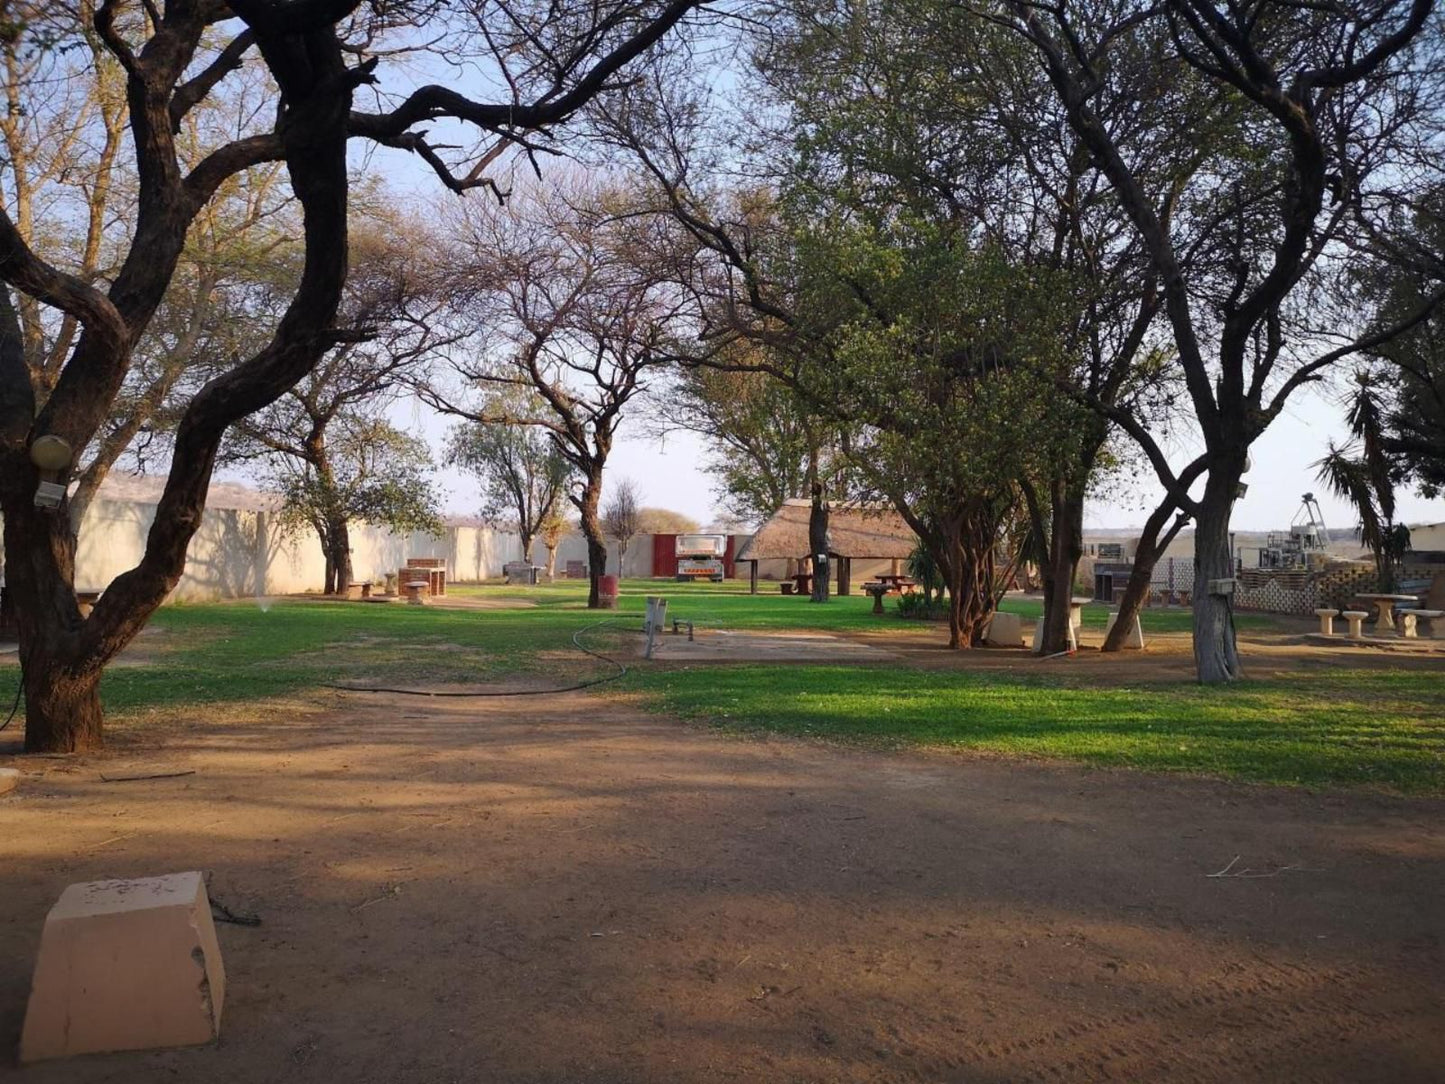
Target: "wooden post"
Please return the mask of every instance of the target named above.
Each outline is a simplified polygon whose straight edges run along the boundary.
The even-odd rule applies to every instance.
[[[840,597],[850,595],[851,563],[851,558],[840,556],[837,560],[837,593]]]
[[[755,559],[750,562],[750,594],[755,595],[758,593],[758,566],[759,562]]]
[[[891,562],[891,574],[897,577],[900,573],[900,559],[894,558]]]

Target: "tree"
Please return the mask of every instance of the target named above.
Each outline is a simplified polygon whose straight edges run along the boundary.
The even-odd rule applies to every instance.
[[[662,427],[691,431],[708,439],[710,450],[707,469],[717,481],[715,493],[721,509],[747,523],[762,523],[788,500],[810,492],[810,470],[820,462],[824,476],[836,484],[840,455],[836,447],[823,447],[823,441],[831,437],[833,427],[810,411],[798,393],[760,367],[749,367],[745,355],[761,349],[743,340],[732,349],[742,355],[739,368],[719,368],[711,365],[682,368],[663,399]]]
[[[550,581],[555,580],[556,568],[556,555],[563,537],[573,529],[573,525],[567,517],[565,510],[566,497],[565,493],[559,493],[540,521],[538,535],[547,551],[546,578]]]
[[[1194,650],[1200,681],[1228,682],[1241,673],[1229,601],[1234,572],[1228,524],[1251,445],[1298,390],[1340,359],[1386,340],[1427,316],[1435,296],[1390,329],[1332,335],[1337,345],[1321,350],[1320,304],[1339,281],[1338,257],[1359,229],[1375,191],[1401,183],[1392,169],[1407,142],[1419,144],[1429,116],[1430,65],[1416,62],[1433,6],[1427,0],[1305,7],[1274,3],[1220,8],[1204,0],[1173,0],[1145,9],[1094,2],[1057,6],[1010,0],[1007,21],[1034,49],[1073,131],[1119,199],[1121,210],[1142,243],[1158,281],[1181,375],[1205,451],[1176,471],[1159,441],[1130,410],[1104,410],[1142,446],[1176,506],[1194,517],[1195,533]],[[1154,101],[1161,71],[1220,94],[1235,138],[1204,141],[1200,166],[1187,179],[1158,173],[1136,126],[1110,128],[1109,115],[1133,116],[1137,103]],[[1150,123],[1175,123],[1165,113]]]
[[[352,269],[336,319],[339,335],[354,340],[341,345],[274,403],[237,423],[220,455],[227,463],[261,463],[294,516],[315,526],[325,555],[324,592],[344,594],[353,578],[349,525],[354,519],[403,531],[438,525],[431,482],[420,480],[432,464],[425,447],[388,424],[383,413],[407,382],[454,338],[439,319],[442,306],[434,271],[402,237],[422,235],[417,224],[369,217],[352,237]]]
[[[1372,363],[1360,378],[1359,391],[1374,397],[1379,429],[1377,441],[1381,453],[1389,457],[1401,483],[1413,482],[1422,496],[1435,497],[1445,490],[1445,311],[1436,306],[1423,320],[1369,352]],[[1445,185],[1439,185],[1410,200],[1394,216],[1398,222],[1382,257],[1360,275],[1366,296],[1375,303],[1374,330],[1386,330],[1420,309],[1445,281]]]
[[[1409,530],[1395,521],[1395,487],[1408,473],[1387,449],[1383,403],[1368,373],[1359,373],[1346,417],[1352,439],[1342,446],[1330,442],[1328,455],[1316,464],[1319,479],[1354,508],[1359,520],[1359,537],[1373,554],[1381,592],[1395,590],[1399,562],[1409,544]]]
[[[641,529],[641,508],[636,486],[631,480],[623,478],[613,489],[612,494],[602,511],[601,520],[602,526],[607,535],[617,541],[619,546],[618,576],[625,575],[625,552],[630,541]]]
[[[1020,43],[961,8],[929,0],[882,0],[875,4],[832,7],[790,2],[775,6],[766,39],[758,46],[757,84],[781,121],[749,147],[760,145],[788,238],[799,228],[869,227],[879,234],[929,229],[953,248],[989,249],[1007,263],[1050,270],[1047,287],[1070,306],[1071,319],[1060,331],[1067,370],[1051,361],[1046,380],[1069,385],[1075,399],[1096,398],[1137,408],[1160,367],[1147,339],[1159,299],[1140,244],[1117,227],[1116,201],[1065,124],[1049,114],[1052,93]],[[765,355],[817,350],[817,334],[802,344],[807,323],[830,320],[834,310],[805,313],[792,276],[790,242],[768,243],[768,216],[756,213],[768,197],[743,191],[720,201],[695,164],[711,155],[675,132],[696,133],[698,107],[677,94],[672,79],[657,78],[650,98],[637,92],[615,103],[610,132],[649,168],[668,208],[722,268],[694,279],[711,303],[717,327],[739,329],[738,313],[749,310],[740,333]],[[1039,382],[1038,394],[1055,406],[1047,438],[1057,445],[1037,476],[1013,478],[1008,488],[1027,497],[1036,536],[1042,540],[1046,609],[1042,649],[1067,637],[1073,579],[1082,553],[1083,502],[1106,457],[1112,423]],[[847,262],[821,265],[847,289],[860,287]],[[838,422],[837,389],[817,397],[817,410]],[[859,299],[881,324],[895,317],[867,294]],[[836,367],[839,358],[825,347],[812,363],[815,370]],[[787,357],[763,357],[759,367],[787,370]],[[715,348],[704,364],[737,366]],[[866,409],[851,420],[879,425]]]
[[[578,182],[569,189],[532,189],[516,198],[508,213],[472,205],[459,214],[450,231],[455,242],[449,255],[464,322],[474,330],[474,356],[465,359],[453,354],[452,367],[462,388],[447,388],[438,380],[421,390],[425,399],[444,413],[477,423],[535,427],[543,430],[577,477],[568,493],[589,546],[589,608],[599,607],[600,579],[607,565],[606,534],[599,515],[603,473],[625,412],[672,356],[664,348],[684,307],[653,260],[655,248],[637,237],[650,223],[623,213],[627,205],[615,191]],[[463,398],[469,388],[484,392],[481,403],[469,406]]]
[[[331,418],[327,439],[317,455],[310,447],[301,453],[273,457],[265,485],[282,499],[281,522],[288,527],[308,527],[317,534],[326,557],[324,592],[344,594],[353,579],[349,527],[353,523],[366,523],[404,534],[417,531],[441,533],[440,503],[432,478],[433,465],[427,444],[402,432],[378,416],[346,412]]]
[[[686,515],[669,509],[646,507],[641,507],[638,514],[638,533],[656,535],[697,533],[702,529],[697,521]]]
[[[9,12],[10,46],[72,57],[95,40],[124,72],[129,139],[115,142],[133,157],[138,194],[109,278],[98,282],[37,252],[7,210],[0,222],[0,379],[0,496],[8,586],[15,599],[26,710],[26,749],[64,752],[102,744],[99,680],[107,662],[131,640],[180,579],[190,538],[199,526],[217,452],[228,427],[278,399],[337,345],[336,315],[347,276],[350,141],[355,139],[416,154],[454,192],[496,184],[487,167],[509,148],[545,154],[566,120],[625,76],[632,64],[688,16],[696,0],[599,0],[562,7],[511,0],[456,11],[444,6],[359,12],[353,0],[230,0],[229,4],[175,0],[164,5],[106,0],[92,13],[48,4]],[[89,445],[114,410],[134,353],[176,274],[190,225],[228,179],[266,162],[283,162],[302,213],[303,270],[293,294],[263,346],[209,380],[179,408],[169,473],[142,561],[110,583],[88,617],[82,617],[73,589],[74,545],[65,499],[54,508],[33,503],[40,482],[68,482],[76,453]],[[272,100],[191,169],[182,168],[175,133],[188,114],[217,90],[254,49],[273,83]],[[352,107],[356,88],[382,82],[381,65],[418,40],[433,40],[489,70],[479,84],[506,88],[498,102],[473,101],[450,86],[425,85],[391,96],[379,110]],[[24,313],[36,306],[77,329],[47,363],[25,352]],[[457,153],[432,145],[423,127],[440,122],[480,132],[488,142]],[[42,435],[56,456],[43,467],[32,460],[31,449]],[[402,42],[386,32],[403,23]]]
[[[449,439],[448,462],[461,467],[477,477],[481,485],[483,518],[514,525],[519,535],[524,560],[531,564],[533,541],[557,516],[558,506],[567,493],[572,468],[547,435],[534,427],[470,422],[454,428]],[[555,544],[549,547],[549,578],[555,563]],[[486,413],[505,412],[491,407]]]

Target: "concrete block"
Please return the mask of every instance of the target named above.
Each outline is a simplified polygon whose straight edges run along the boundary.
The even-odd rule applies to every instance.
[[[0,768],[0,796],[15,789],[18,785],[20,781],[20,773],[17,769],[9,768]]]
[[[203,1044],[218,1036],[225,989],[224,970],[203,879],[198,871],[151,878],[80,883],[67,887],[46,917],[21,1039],[20,1058],[26,1062],[88,1053]]]
[[[995,612],[991,617],[986,635],[987,642],[993,646],[1024,647],[1021,618],[1018,614],[1001,612]]]
[[[1132,627],[1126,635],[1122,646],[1126,649],[1143,649],[1145,645],[1142,633],[1142,626],[1137,613],[1133,616]],[[1118,618],[1118,611],[1111,611],[1107,617],[1106,622],[1105,637],[1110,633]]]

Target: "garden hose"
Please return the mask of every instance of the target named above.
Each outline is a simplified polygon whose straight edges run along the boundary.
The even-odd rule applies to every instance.
[[[501,691],[495,690],[468,692],[446,690],[435,691],[376,686],[359,686],[336,684],[326,684],[322,687],[349,692],[370,693],[387,693],[401,695],[440,698],[482,698],[550,695],[582,690],[618,680],[629,672],[627,666],[616,659],[586,647],[581,643],[580,638],[583,634],[616,622],[622,618],[609,618],[577,630],[572,637],[572,644],[582,653],[602,661],[615,668],[615,672],[596,678],[566,686],[553,688],[511,691]]]

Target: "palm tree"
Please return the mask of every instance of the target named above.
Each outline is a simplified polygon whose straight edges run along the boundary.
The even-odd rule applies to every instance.
[[[1409,542],[1409,529],[1394,522],[1395,508],[1394,489],[1401,472],[1400,466],[1384,446],[1384,413],[1376,385],[1367,372],[1356,374],[1356,383],[1347,417],[1351,438],[1340,447],[1330,442],[1328,455],[1317,462],[1318,477],[1333,493],[1352,504],[1359,518],[1358,534],[1362,543],[1369,548],[1375,561],[1381,590],[1388,591],[1394,588],[1398,563]]]

